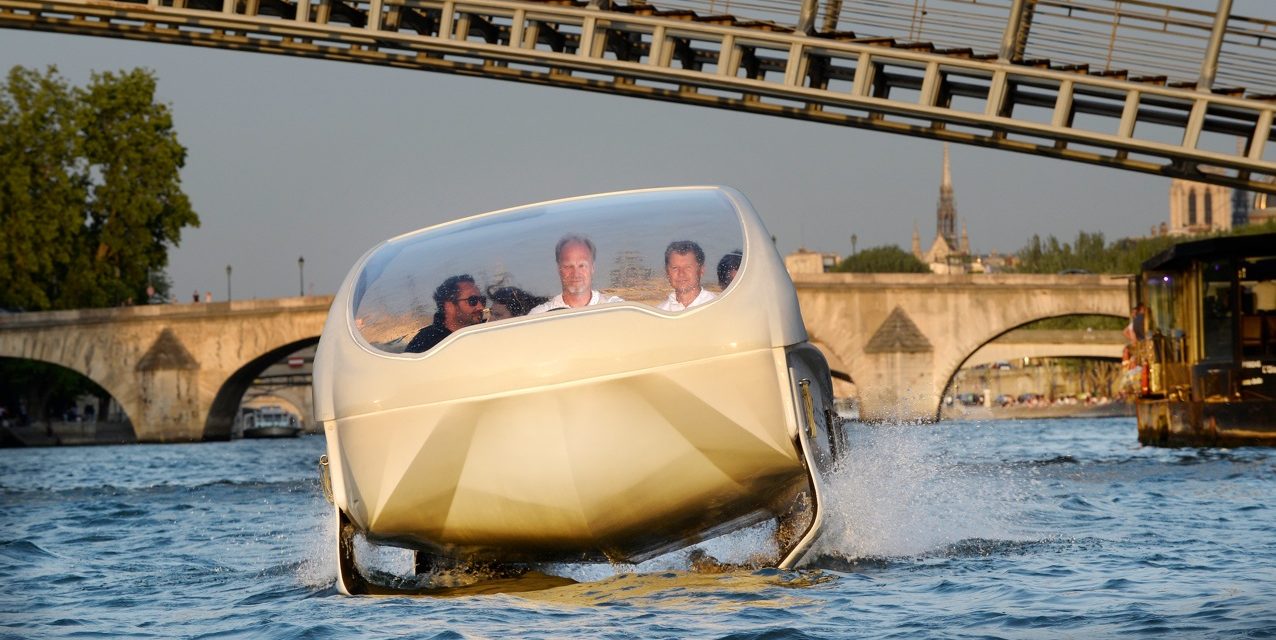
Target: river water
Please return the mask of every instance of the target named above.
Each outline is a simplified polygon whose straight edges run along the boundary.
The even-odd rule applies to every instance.
[[[692,572],[685,550],[636,566],[571,566],[551,568],[579,582],[527,593],[345,598],[334,591],[335,545],[330,509],[317,484],[316,460],[323,451],[323,437],[275,441],[2,450],[0,463],[0,636],[19,638],[149,637],[236,638],[415,637],[419,638],[594,637],[688,638],[1091,637],[1276,637],[1276,457],[1270,449],[1157,449],[1139,447],[1132,419],[947,422],[931,426],[854,426],[852,455],[831,484],[829,532],[815,566],[791,572],[763,568]],[[740,562],[759,552],[768,536],[748,530],[704,546],[717,559]],[[391,572],[408,561],[400,550],[369,552],[372,567]]]

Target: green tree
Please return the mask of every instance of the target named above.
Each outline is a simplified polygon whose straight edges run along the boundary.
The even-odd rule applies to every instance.
[[[180,242],[182,228],[200,224],[179,182],[187,151],[177,140],[169,107],[155,102],[155,78],[147,70],[94,74],[86,87],[70,87],[52,67],[43,73],[15,66],[0,87],[0,226],[6,231],[0,235],[0,307],[34,310],[111,306],[131,300],[144,301],[148,284],[164,292],[168,282],[162,273],[168,262],[168,249]]]
[[[77,141],[74,100],[68,87],[51,73],[42,76],[18,67],[11,71],[0,93],[0,226],[5,230],[0,235],[0,306],[47,310],[61,294],[60,282],[64,279],[74,251],[73,240],[84,225],[82,216],[75,203],[85,201],[86,185],[72,170],[77,164]]]
[[[930,273],[929,267],[909,253],[896,246],[888,245],[863,250],[845,259],[834,267],[833,271],[840,272],[871,273]]]
[[[1160,236],[1145,238],[1123,238],[1107,244],[1102,233],[1079,232],[1076,241],[1070,244],[1051,236],[1043,240],[1037,235],[1032,236],[1026,245],[1016,253],[1017,263],[1013,271],[1024,273],[1055,273],[1077,269],[1094,273],[1117,274],[1133,274],[1139,272],[1143,263],[1149,259],[1176,244],[1211,237],[1276,232],[1276,223],[1269,222],[1261,225],[1246,225],[1235,229],[1190,237],[1186,236]]]

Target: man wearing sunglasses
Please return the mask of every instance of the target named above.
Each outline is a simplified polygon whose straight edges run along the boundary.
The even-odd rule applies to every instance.
[[[458,275],[447,278],[436,290],[433,295],[437,310],[434,316],[433,323],[423,328],[414,336],[404,351],[410,353],[422,353],[433,347],[453,332],[463,327],[481,323],[487,300],[480,292],[473,278],[468,275]]]

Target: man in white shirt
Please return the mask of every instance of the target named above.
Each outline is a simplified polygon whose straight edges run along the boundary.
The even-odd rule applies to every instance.
[[[592,241],[587,237],[579,234],[569,233],[561,238],[555,249],[555,255],[562,287],[562,293],[554,296],[550,300],[531,309],[529,315],[555,310],[582,307],[603,303],[622,302],[621,298],[614,296],[607,296],[592,288],[596,250]]]
[[[697,243],[690,241],[674,241],[668,246],[665,253],[666,276],[674,290],[657,308],[667,311],[680,311],[714,300],[717,296],[701,287],[704,269],[704,252]]]

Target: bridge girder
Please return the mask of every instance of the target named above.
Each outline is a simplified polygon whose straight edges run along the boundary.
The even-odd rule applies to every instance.
[[[1276,159],[1266,152],[1273,137],[1276,102],[1006,62],[977,56],[881,46],[881,42],[847,41],[807,35],[771,23],[700,19],[690,12],[663,12],[635,7],[600,8],[511,0],[369,0],[365,2],[289,0],[0,0],[0,26],[281,54],[493,78],[735,110],[963,143],[1205,182],[1276,194]],[[1200,148],[1203,134],[1237,137],[1245,142],[1233,153]]]

